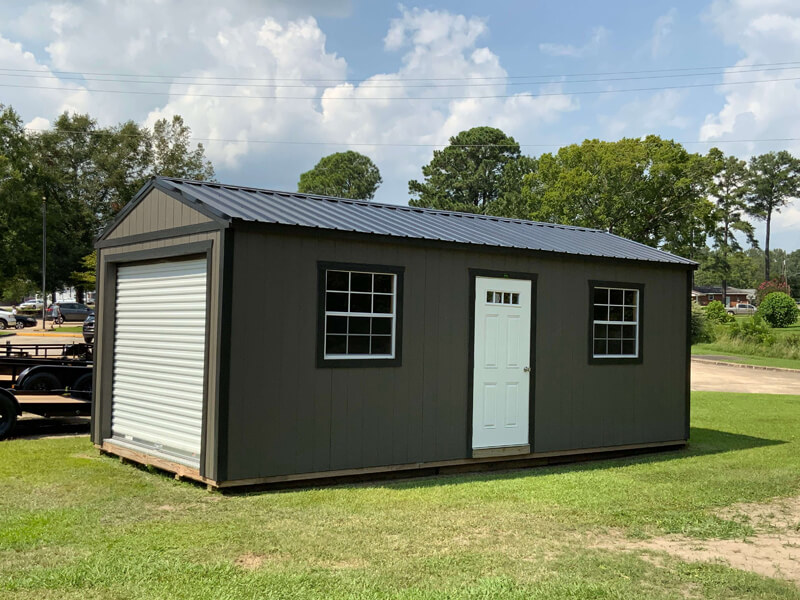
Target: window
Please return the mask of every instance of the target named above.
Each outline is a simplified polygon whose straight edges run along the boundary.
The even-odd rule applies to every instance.
[[[488,290],[486,293],[486,304],[492,304],[519,305],[519,293],[495,291]]]
[[[325,263],[320,265],[320,324],[318,358],[322,366],[390,366],[386,363],[399,364],[399,300],[401,296],[403,269],[373,265],[350,265]]]
[[[621,358],[623,362],[628,362],[632,359],[641,359],[641,303],[643,286],[639,284],[592,282],[590,286],[591,314],[591,323],[590,356],[591,362],[599,363]]]

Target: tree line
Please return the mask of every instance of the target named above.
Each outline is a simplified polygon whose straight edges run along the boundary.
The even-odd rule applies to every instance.
[[[518,142],[497,128],[477,127],[458,133],[422,167],[422,178],[409,181],[410,205],[597,228],[696,260],[702,264],[696,275],[696,283],[753,287],[775,274],[786,277],[796,290],[800,288],[800,250],[790,253],[769,248],[773,216],[800,194],[800,162],[786,151],[770,152],[744,161],[714,148],[703,154],[689,152],[681,144],[654,135],[615,141],[589,140],[534,157],[523,155]],[[48,279],[50,290],[71,286],[93,286],[93,239],[131,199],[148,178],[159,175],[205,180],[214,179],[214,169],[201,144],[191,144],[191,131],[180,116],[159,120],[150,128],[129,121],[102,128],[90,115],[62,114],[46,132],[27,131],[15,109],[0,105],[0,282],[0,297],[16,299],[40,289],[42,204],[46,203],[48,219]],[[315,167],[299,176],[298,191],[371,200],[383,179],[371,158],[349,150],[323,157]],[[763,249],[754,236],[753,220],[767,225]]]
[[[698,283],[754,287],[761,281],[786,275],[800,290],[800,251],[789,253],[770,250],[771,219],[800,194],[800,162],[787,151],[769,152],[745,161],[713,148],[705,154],[691,153],[679,143],[653,135],[609,141],[592,139],[533,157],[522,154],[519,143],[499,129],[478,126],[451,137],[447,147],[434,151],[432,160],[422,168],[422,179],[408,182],[411,206],[468,212],[597,228],[698,261],[701,265],[696,278]],[[353,151],[326,156],[314,169],[302,175],[298,190],[366,199],[372,198],[381,180],[377,167],[369,158]],[[765,221],[766,229],[763,250],[755,238],[753,221]],[[337,181],[348,172],[346,188]]]
[[[206,180],[214,177],[214,170],[201,144],[191,145],[191,131],[180,116],[157,120],[151,129],[129,121],[108,127],[100,127],[96,120],[85,114],[61,114],[46,132],[26,130],[19,115],[13,108],[0,105],[0,269],[0,297],[14,302],[40,289],[42,248],[42,204],[46,204],[47,222],[47,278],[49,293],[72,285],[93,289],[93,239],[127,203],[151,176],[162,175]]]

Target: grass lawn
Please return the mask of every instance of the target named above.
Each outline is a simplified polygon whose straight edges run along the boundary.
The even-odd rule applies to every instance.
[[[800,589],[791,583],[718,564],[683,561],[666,554],[653,558],[639,552],[600,548],[593,542],[602,536],[636,540],[678,532],[698,539],[747,537],[754,531],[749,523],[714,515],[730,504],[800,495],[800,396],[697,393],[693,395],[692,444],[687,450],[576,465],[311,490],[224,496],[98,455],[85,437],[11,441],[0,444],[0,596],[4,599],[123,598],[127,599],[362,598],[676,599],[681,598],[800,598]]]
[[[82,324],[78,325],[70,326],[59,326],[55,327],[52,331],[56,332],[65,333],[82,333]],[[51,331],[48,327],[47,331]]]
[[[692,346],[691,351],[692,355],[723,355],[731,357],[730,362],[763,366],[768,366],[785,368],[800,369],[800,360],[794,359],[763,357],[735,354],[729,352],[710,343],[711,344],[696,344]]]

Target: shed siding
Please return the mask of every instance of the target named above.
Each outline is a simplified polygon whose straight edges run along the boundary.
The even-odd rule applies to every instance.
[[[534,382],[535,389],[533,451],[542,452],[678,440],[685,438],[686,368],[686,298],[688,293],[685,269],[650,264],[467,249],[448,246],[317,237],[294,231],[266,233],[244,228],[237,230],[234,242],[229,399],[224,472],[227,480],[308,472],[468,458],[469,371],[469,268],[538,274]],[[405,266],[402,366],[386,368],[316,368],[317,264],[319,260]],[[588,280],[644,283],[643,365],[588,365]]]
[[[154,189],[107,235],[106,239],[114,239],[184,226],[210,222],[210,218],[182,202],[175,199],[160,190]]]
[[[208,277],[210,292],[208,307],[208,369],[206,383],[207,397],[215,403],[217,380],[220,365],[218,349],[220,330],[218,309],[219,305],[221,246],[222,231],[215,231],[191,235],[98,249],[98,289],[101,293],[97,303],[98,314],[94,356],[95,384],[94,413],[92,421],[92,441],[98,444],[110,434],[111,397],[103,389],[109,389],[113,374],[113,320],[104,318],[103,313],[113,307],[116,290],[109,276],[109,267],[103,263],[107,257],[133,252],[171,247],[196,242],[212,241],[212,246]],[[209,421],[206,431],[205,469],[207,473],[216,473],[216,425]],[[207,409],[210,416],[214,412]],[[119,226],[126,224],[124,219]]]

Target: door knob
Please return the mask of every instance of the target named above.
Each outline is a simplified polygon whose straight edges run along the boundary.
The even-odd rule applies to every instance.
[[[523,371],[527,373],[531,371],[530,367],[528,366],[527,366],[523,368]]]

